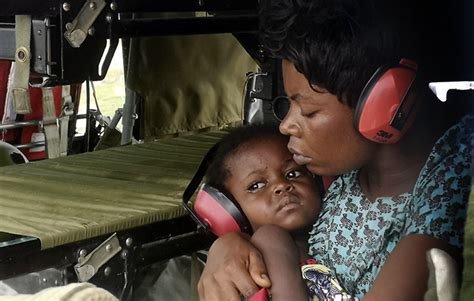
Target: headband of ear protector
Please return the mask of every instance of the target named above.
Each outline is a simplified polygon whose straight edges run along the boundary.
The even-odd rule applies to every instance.
[[[243,232],[251,234],[252,230],[250,223],[240,207],[231,195],[207,184],[203,184],[197,194],[194,204],[194,210],[187,205],[189,201],[200,184],[205,174],[210,162],[216,153],[219,144],[216,144],[207,152],[200,164],[198,169],[185,190],[183,194],[183,206],[200,227],[210,231],[218,236],[231,232]]]
[[[380,67],[371,77],[360,95],[355,111],[354,120],[354,126],[364,137],[375,142],[386,144],[392,144],[398,142],[409,127],[414,119],[415,113],[415,97],[409,95],[409,91],[416,77],[417,65],[416,63],[407,59],[403,58],[399,63]]]

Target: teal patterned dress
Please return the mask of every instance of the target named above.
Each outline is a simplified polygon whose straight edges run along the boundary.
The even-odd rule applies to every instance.
[[[310,235],[309,243],[310,247],[309,254],[319,263],[329,268],[332,277],[337,279],[346,292],[355,297],[362,298],[369,290],[387,258],[394,249],[401,238],[410,234],[425,234],[447,242],[455,247],[462,247],[463,228],[466,216],[466,207],[470,190],[472,157],[472,143],[474,136],[474,116],[466,116],[457,124],[452,127],[437,141],[421,171],[413,191],[392,197],[380,197],[373,201],[369,201],[362,191],[358,183],[358,171],[351,172],[340,177],[333,182],[323,201],[323,209]]]

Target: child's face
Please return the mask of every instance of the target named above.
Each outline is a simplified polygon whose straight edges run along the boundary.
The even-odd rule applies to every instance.
[[[245,145],[227,160],[226,164],[231,174],[226,183],[226,187],[240,205],[248,218],[254,230],[263,225],[272,224],[277,225],[291,232],[303,229],[311,225],[315,220],[320,210],[320,198],[311,174],[304,166],[300,166],[293,160],[293,156],[286,147],[286,140],[275,137],[257,141]]]

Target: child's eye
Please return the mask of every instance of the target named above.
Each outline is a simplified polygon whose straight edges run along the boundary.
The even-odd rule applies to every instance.
[[[286,177],[289,179],[296,178],[302,175],[302,172],[298,170],[292,170],[288,172],[287,171]]]
[[[255,182],[251,184],[247,189],[248,191],[252,192],[260,189],[264,187],[265,185],[265,183],[261,182]]]

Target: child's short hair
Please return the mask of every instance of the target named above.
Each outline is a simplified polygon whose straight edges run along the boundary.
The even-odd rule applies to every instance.
[[[251,124],[233,129],[225,136],[220,141],[214,156],[206,172],[206,183],[222,191],[226,191],[225,183],[229,177],[230,173],[228,169],[227,160],[245,146],[252,142],[275,138],[288,141],[288,137],[280,133],[276,124]]]

